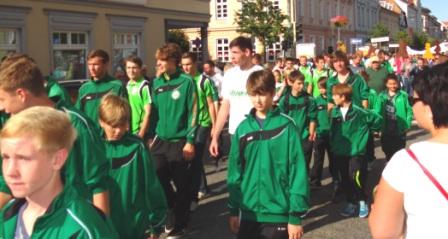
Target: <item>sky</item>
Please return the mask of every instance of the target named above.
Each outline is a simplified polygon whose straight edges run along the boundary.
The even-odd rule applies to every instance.
[[[421,0],[422,6],[427,8],[431,10],[431,14],[435,15],[438,19],[439,21],[443,21],[448,20],[448,12],[446,7],[447,1],[445,0]]]

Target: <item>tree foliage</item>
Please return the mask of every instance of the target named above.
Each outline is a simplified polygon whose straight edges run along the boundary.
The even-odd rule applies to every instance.
[[[388,28],[383,24],[381,23],[377,23],[379,24],[374,25],[369,34],[370,38],[382,37],[389,36],[390,32]]]
[[[410,45],[410,47],[417,50],[421,50],[425,49],[425,45],[428,41],[430,43],[434,40],[432,39],[431,39],[427,33],[423,32],[414,32],[413,36],[412,37],[412,41]]]
[[[170,43],[175,43],[179,45],[182,50],[182,52],[188,52],[190,48],[189,38],[188,37],[183,30],[179,29],[172,29],[168,30],[167,42]]]
[[[409,35],[407,30],[400,30],[402,31],[398,31],[394,37],[394,40],[397,42],[403,41],[407,44],[410,44],[412,39],[411,38]]]
[[[289,22],[289,17],[282,13],[280,9],[274,7],[271,0],[242,0],[242,7],[240,11],[236,12],[235,22],[239,27],[238,32],[247,34],[258,39],[263,47],[263,54],[265,51],[265,47],[278,41],[280,36],[286,33],[288,34],[288,28],[284,24],[287,19]]]

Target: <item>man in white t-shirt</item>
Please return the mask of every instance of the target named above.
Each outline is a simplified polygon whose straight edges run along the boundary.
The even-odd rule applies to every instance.
[[[252,43],[250,38],[240,36],[231,41],[229,46],[231,51],[231,58],[232,62],[235,66],[227,71],[224,76],[222,87],[222,95],[223,99],[217,118],[216,126],[212,131],[212,139],[209,150],[212,156],[216,157],[218,154],[218,140],[228,116],[229,116],[229,134],[234,134],[235,131],[240,122],[242,121],[252,108],[252,104],[246,91],[246,83],[249,76],[253,71],[264,70],[260,65],[255,65],[251,62],[252,50]]]

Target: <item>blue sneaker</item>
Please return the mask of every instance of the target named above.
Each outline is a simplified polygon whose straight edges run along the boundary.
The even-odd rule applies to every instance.
[[[360,201],[359,204],[359,215],[357,215],[361,218],[366,218],[369,214],[369,208],[365,201]]]
[[[356,215],[356,213],[357,205],[350,203],[348,203],[344,209],[340,212],[340,215],[346,217],[351,217]]]

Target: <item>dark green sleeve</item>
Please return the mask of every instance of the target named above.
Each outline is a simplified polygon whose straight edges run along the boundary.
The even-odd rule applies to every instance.
[[[308,116],[311,122],[316,122],[317,120],[317,112],[316,103],[313,97],[309,96],[306,97],[309,97],[309,101]]]
[[[77,162],[78,168],[81,168],[84,182],[93,194],[99,193],[107,190],[107,177],[111,167],[110,162],[106,159],[105,146],[103,141],[100,137],[99,129],[94,126],[90,119],[85,119],[87,122],[74,125],[78,133],[77,142],[79,145],[77,154],[75,159]]]
[[[406,111],[406,123],[407,129],[411,128],[412,124],[413,116],[413,112],[412,107],[409,102],[408,95],[407,93],[403,92],[405,95],[405,99],[404,99]]]
[[[360,99],[363,100],[368,100],[369,98],[369,88],[367,84],[361,76],[359,76],[358,81],[359,87]]]
[[[196,86],[193,81],[191,79],[189,88],[187,94],[189,96],[187,102],[188,115],[187,130],[187,134],[186,138],[187,142],[193,144],[194,142],[195,134],[198,122],[198,105],[197,101],[198,99],[197,95]]]
[[[279,100],[277,105],[281,112],[285,113],[286,112],[285,109],[284,105],[285,99],[286,98],[283,94],[283,96],[281,96]]]
[[[145,197],[146,204],[149,210],[149,214],[148,217],[150,225],[148,225],[149,232],[156,235],[160,234],[163,225],[165,225],[165,222],[167,210],[167,204],[165,194],[157,176],[153,160],[150,155],[148,149],[142,145],[140,154],[142,155],[141,159],[142,159],[144,171],[144,177],[145,183],[142,185],[145,185],[144,189]]]
[[[309,208],[309,188],[307,172],[307,168],[304,156],[302,149],[299,135],[295,125],[292,123],[288,126],[289,140],[288,144],[289,158],[289,218],[288,223],[297,225],[301,224],[302,220],[300,216],[304,214]]]
[[[368,114],[368,124],[371,130],[377,132],[381,130],[382,125],[383,121],[383,117],[374,111],[372,110],[367,110]]]
[[[242,178],[242,168],[240,156],[239,141],[238,131],[233,136],[231,142],[231,146],[229,155],[228,168],[227,183],[229,195],[229,202],[228,204],[231,216],[238,216],[240,209],[240,205],[242,198],[241,186]]]
[[[332,89],[334,84],[331,83],[330,79],[334,79],[331,77],[327,82],[327,87],[326,91],[327,90],[326,94],[327,94],[328,103],[330,103],[334,104],[334,102],[332,96]]]

